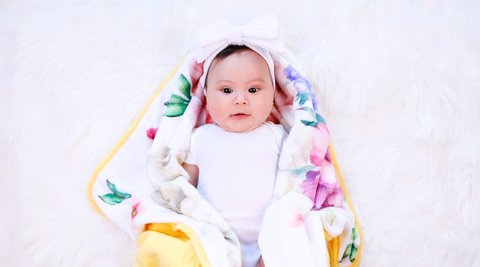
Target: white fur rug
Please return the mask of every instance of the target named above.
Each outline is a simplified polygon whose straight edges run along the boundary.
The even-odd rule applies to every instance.
[[[87,200],[86,187],[91,174],[127,129],[158,86],[191,49],[190,42],[196,28],[220,18],[239,24],[270,12],[278,17],[285,32],[287,46],[302,64],[313,83],[331,131],[332,142],[353,201],[359,205],[365,224],[362,266],[480,266],[480,5],[478,1],[365,1],[221,1],[96,0],[90,1],[7,0],[0,2],[0,170],[1,175],[0,266],[132,266],[136,244],[106,219],[91,208]]]

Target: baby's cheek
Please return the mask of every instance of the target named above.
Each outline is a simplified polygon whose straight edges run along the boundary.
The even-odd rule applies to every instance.
[[[268,101],[269,102],[264,102],[262,105],[262,112],[264,115],[266,120],[270,115],[271,115],[273,107],[273,100],[272,102]]]

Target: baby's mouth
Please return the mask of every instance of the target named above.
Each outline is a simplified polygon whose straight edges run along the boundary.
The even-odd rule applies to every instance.
[[[231,117],[235,119],[243,119],[248,117],[249,115],[250,114],[242,113],[235,113],[237,114],[232,114]]]

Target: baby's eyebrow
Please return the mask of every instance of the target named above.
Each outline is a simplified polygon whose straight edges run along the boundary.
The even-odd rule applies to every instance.
[[[219,80],[214,83],[218,84],[216,83],[229,82],[233,82],[231,80],[225,79],[221,79],[223,80]]]
[[[247,80],[247,82],[254,82],[256,81],[265,82],[265,80],[261,78],[253,78],[255,79]],[[232,80],[224,79],[222,79],[217,81],[216,80],[215,84],[225,82],[232,82]]]
[[[257,78],[249,80],[246,82],[252,82],[256,81],[265,82],[265,80],[261,78]]]

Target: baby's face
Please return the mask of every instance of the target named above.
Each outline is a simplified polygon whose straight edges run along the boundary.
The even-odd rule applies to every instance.
[[[207,108],[212,118],[218,126],[228,131],[237,133],[246,132],[253,130],[260,126],[267,118],[271,112],[273,104],[274,90],[271,77],[268,66],[264,59],[254,51],[243,51],[237,54],[233,54],[222,60],[217,62],[212,62],[206,83],[206,92]]]

